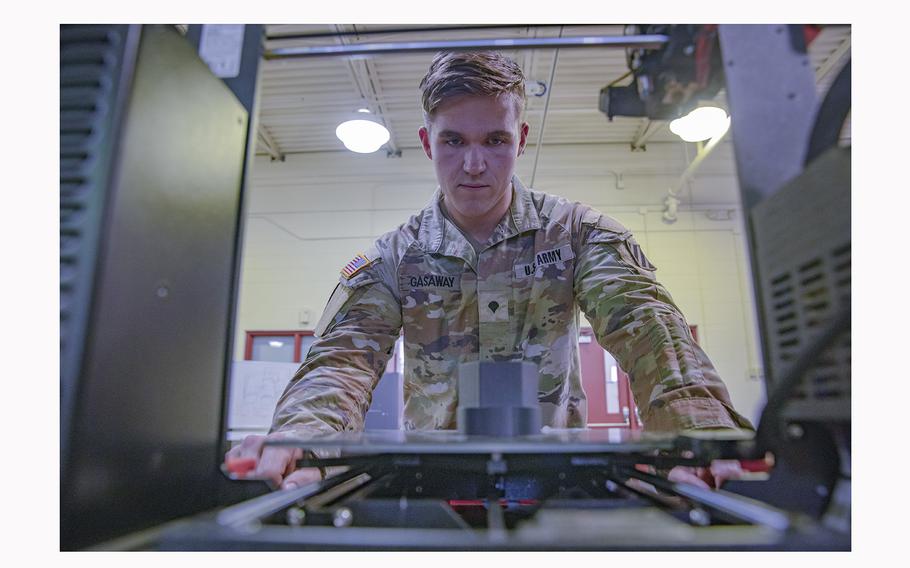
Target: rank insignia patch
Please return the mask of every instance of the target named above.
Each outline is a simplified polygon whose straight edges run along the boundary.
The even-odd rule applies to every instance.
[[[626,241],[626,246],[636,263],[639,267],[649,271],[656,271],[656,267],[648,260],[640,246],[631,238]]]
[[[367,257],[362,254],[358,254],[357,256],[341,269],[341,273],[345,278],[349,279],[362,269],[370,265],[371,261]]]

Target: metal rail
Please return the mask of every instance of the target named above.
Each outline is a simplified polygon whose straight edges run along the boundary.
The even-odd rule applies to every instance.
[[[724,515],[780,531],[784,531],[791,527],[788,515],[758,501],[718,489],[704,489],[690,484],[674,483],[663,478],[640,472],[631,468],[623,468],[621,474],[646,482],[661,490],[688,498],[705,507],[716,511]]]
[[[657,49],[667,43],[668,35],[634,35],[632,36],[586,36],[559,38],[523,38],[398,42],[367,43],[363,44],[286,47],[273,48],[266,51],[263,57],[268,60],[322,56],[357,55],[404,52],[456,50],[511,49],[563,48],[599,47]]]
[[[364,473],[366,468],[357,468],[325,480],[304,485],[295,489],[276,491],[248,501],[223,509],[215,518],[218,525],[234,527],[257,522],[263,518],[276,513],[296,502],[324,493],[333,488],[357,478]]]

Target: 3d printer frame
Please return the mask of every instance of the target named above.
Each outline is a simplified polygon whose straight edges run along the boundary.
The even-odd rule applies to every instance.
[[[784,511],[736,493],[674,483],[653,473],[679,465],[704,466],[714,459],[743,457],[752,450],[752,439],[715,439],[638,435],[626,431],[570,430],[512,438],[468,436],[453,432],[393,432],[347,433],[307,439],[289,439],[275,443],[307,450],[335,451],[339,457],[303,459],[298,466],[347,467],[347,471],[299,488],[275,492],[174,525],[160,536],[162,549],[281,550],[628,550],[787,549],[836,550],[848,547],[843,538],[804,514]]]

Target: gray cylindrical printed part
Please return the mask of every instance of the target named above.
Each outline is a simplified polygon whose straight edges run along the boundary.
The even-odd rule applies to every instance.
[[[499,436],[514,436],[540,433],[541,416],[537,394],[539,380],[537,366],[529,362],[473,362],[459,365],[459,405],[457,414],[459,430],[465,434]]]
[[[541,413],[539,407],[489,407],[487,408],[459,408],[457,416],[460,431],[465,434],[504,437],[528,435],[540,433],[541,424]]]

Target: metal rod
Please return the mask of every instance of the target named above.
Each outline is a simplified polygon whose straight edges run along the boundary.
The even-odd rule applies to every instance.
[[[258,124],[257,133],[261,142],[273,160],[284,161],[284,156],[281,151],[279,146],[266,128],[262,124]]]
[[[573,47],[599,47],[656,49],[668,42],[668,35],[639,35],[637,36],[587,36],[560,38],[524,38],[400,42],[374,43],[351,45],[335,45],[303,47],[274,48],[266,51],[264,55],[266,60],[335,55],[359,55],[385,53],[424,51],[500,49],[568,48]]]
[[[705,507],[733,517],[780,531],[788,530],[790,523],[788,516],[782,512],[758,501],[718,489],[711,490],[684,483],[675,483],[660,477],[643,473],[631,468],[622,468],[622,474],[649,483],[659,489],[688,498]]]
[[[497,542],[503,542],[507,537],[504,514],[497,495],[491,495],[487,500],[487,536],[490,541]]]
[[[631,479],[624,479],[620,476],[611,474],[606,477],[622,488],[638,496],[643,497],[656,503],[672,510],[692,509],[681,497],[662,494],[655,489],[652,490],[646,487],[637,486]]]
[[[436,32],[467,31],[503,29],[532,28],[538,29],[556,27],[561,27],[565,24],[491,24],[487,25],[471,25],[399,28],[358,30],[354,31],[313,33],[278,34],[266,36],[268,41],[289,40],[305,40],[318,38],[333,37],[340,35],[347,36],[358,36],[400,34],[410,34]],[[581,27],[599,26],[599,24],[580,24]]]
[[[711,153],[718,145],[729,131],[729,128],[722,133],[710,139],[708,143],[701,147],[697,153],[695,158],[688,166],[677,183],[675,189],[670,189],[669,194],[676,198],[682,190],[684,186],[692,177],[701,164]],[[687,155],[688,157],[688,146],[686,146]]]
[[[362,486],[352,493],[345,496],[344,502],[349,503],[353,501],[360,501],[364,500],[378,490],[387,488],[393,481],[399,477],[399,472],[390,472],[376,478],[368,484]]]
[[[648,118],[643,118],[636,134],[631,144],[632,150],[642,149],[645,145],[648,139],[658,131],[663,124],[663,121],[652,120]],[[656,127],[652,129],[656,124]]]
[[[263,517],[273,514],[298,501],[320,493],[356,477],[364,472],[362,468],[340,474],[325,480],[304,485],[296,489],[276,491],[242,503],[224,509],[216,516],[216,522],[223,526],[233,526],[242,525],[256,521]]]
[[[541,146],[547,118],[549,106],[553,88],[553,84],[558,61],[559,49],[557,48],[554,53],[550,76],[547,86],[547,90],[545,104],[535,149],[535,155],[531,178],[529,187],[533,188],[535,183],[537,169]],[[561,26],[559,33],[559,37],[561,38],[563,31]]]
[[[308,507],[315,508],[319,508],[329,504],[343,496],[365,485],[373,479],[368,473],[362,473],[352,478],[347,480],[317,495],[306,498],[304,504]]]

